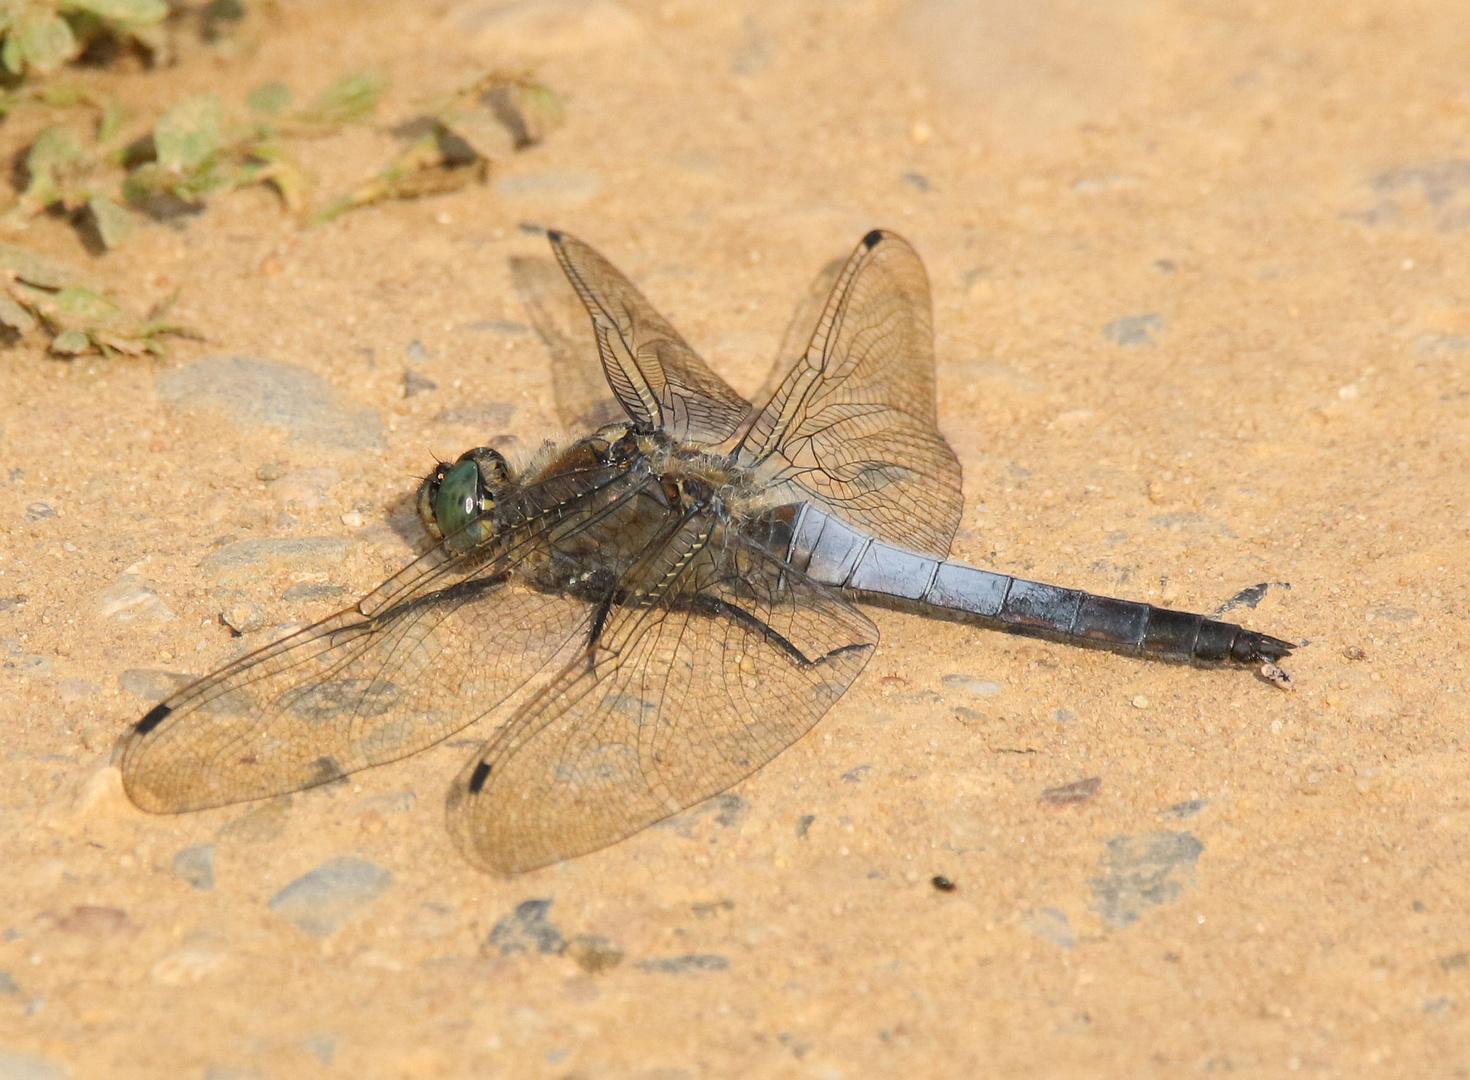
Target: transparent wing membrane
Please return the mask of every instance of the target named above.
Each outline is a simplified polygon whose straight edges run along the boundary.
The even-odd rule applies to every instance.
[[[696,519],[670,539],[655,562],[678,573],[617,608],[597,642],[524,706],[456,779],[449,797],[450,830],[471,860],[492,871],[518,872],[598,849],[726,789],[754,772],[807,732],[857,677],[878,638],[874,624],[839,596],[725,530],[706,538],[707,522]]]
[[[679,441],[697,445],[717,445],[735,432],[748,413],[750,404],[711,371],[677,331],[616,268],[595,250],[568,234],[552,232],[550,236],[555,254],[590,315],[608,384],[633,421],[644,431],[659,430]]]
[[[737,458],[742,466],[769,470],[791,489],[791,501],[807,497],[878,538],[928,554],[947,556],[963,507],[959,464],[937,428],[930,298],[927,277],[917,254],[901,237],[877,229],[866,236],[837,277],[805,353],[778,386],[750,428]]]

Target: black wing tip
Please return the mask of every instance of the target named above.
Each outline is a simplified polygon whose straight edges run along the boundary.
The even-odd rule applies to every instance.
[[[864,248],[870,250],[878,244],[884,238],[884,232],[880,229],[873,229],[864,236],[861,242]]]
[[[470,779],[468,787],[471,794],[479,794],[491,772],[491,766],[486,762],[481,761],[476,767]]]
[[[134,730],[137,735],[146,735],[157,727],[173,711],[172,707],[165,703],[160,703],[147,713],[135,726]]]
[[[559,230],[551,228],[546,228],[545,234],[550,242],[554,244],[558,244],[562,241],[564,234]]]

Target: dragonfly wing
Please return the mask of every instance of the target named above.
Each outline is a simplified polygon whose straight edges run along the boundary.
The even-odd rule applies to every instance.
[[[549,513],[508,535],[461,554],[452,553],[453,535],[354,606],[233,662],[155,706],[121,741],[119,761],[127,794],[143,809],[158,812],[188,811],[299,790],[423,750],[492,710],[587,629],[595,604],[539,585],[535,568],[545,565],[547,532],[566,529],[566,515]]]
[[[544,256],[511,258],[510,269],[515,288],[539,337],[547,348],[558,414],[569,432],[578,437],[625,418],[625,412],[611,392],[600,363],[597,344],[580,299],[555,261]]]
[[[847,261],[846,257],[838,257],[828,262],[810,283],[805,294],[798,302],[783,333],[773,365],[762,385],[751,397],[758,410],[763,410],[789,375],[794,361],[802,355],[813,337],[835,284]]]
[[[711,370],[671,325],[613,265],[591,247],[567,234],[553,231],[548,234],[559,262],[590,316],[606,380],[629,417],[643,430],[661,430],[678,441],[696,445],[712,445],[722,442],[735,432],[750,410],[749,404]]]
[[[805,734],[842,694],[864,666],[879,636],[872,623],[838,594],[810,580],[756,547],[694,520],[663,547],[661,564],[683,570],[663,577],[663,586],[615,608],[597,642],[526,703],[458,776],[448,797],[449,826],[463,852],[483,868],[508,874],[523,871],[605,847],[729,787],[751,774]],[[652,565],[641,576],[659,581]]]
[[[765,467],[793,489],[792,500],[810,499],[883,540],[935,556],[946,557],[963,509],[960,469],[955,455],[937,428],[931,305],[927,276],[915,250],[898,235],[877,229],[865,236],[836,279],[806,351],[774,391],[743,440],[737,460],[745,467]]]

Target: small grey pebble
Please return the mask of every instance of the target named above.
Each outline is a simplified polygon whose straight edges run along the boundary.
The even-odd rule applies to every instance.
[[[940,683],[947,690],[960,690],[982,696],[991,696],[1001,692],[1002,688],[1000,683],[970,675],[957,673],[943,676]]]
[[[405,369],[403,377],[403,397],[408,398],[438,390],[438,384],[427,376],[411,369]]]
[[[682,956],[640,961],[636,965],[640,970],[651,973],[685,974],[700,971],[723,971],[731,967],[727,957],[716,954],[690,954]]]
[[[282,595],[282,601],[295,603],[316,601],[336,598],[348,592],[345,587],[338,585],[303,582],[289,587]]]
[[[312,937],[326,937],[350,913],[378,898],[392,880],[391,872],[367,860],[350,856],[342,856],[331,860],[288,883],[269,902],[270,909],[291,919],[299,928]]]
[[[263,482],[270,482],[278,479],[286,474],[290,468],[289,464],[283,461],[271,461],[258,466],[255,472],[256,478]]]
[[[123,671],[118,678],[119,688],[125,692],[153,701],[165,699],[194,681],[196,677],[189,674],[171,672],[155,669],[130,668]]]
[[[189,846],[176,853],[172,861],[172,871],[173,875],[191,884],[195,890],[206,891],[212,890],[215,884],[214,867],[214,844],[202,843]]]
[[[220,619],[237,634],[251,633],[264,627],[266,623],[266,612],[258,605],[251,603],[240,603],[221,613]]]
[[[1139,315],[1125,316],[1108,323],[1103,329],[1104,336],[1115,344],[1126,347],[1154,344],[1154,333],[1163,329],[1164,321],[1158,313],[1148,313]]]
[[[33,522],[57,516],[55,509],[50,505],[44,502],[33,502],[26,507],[26,519]]]

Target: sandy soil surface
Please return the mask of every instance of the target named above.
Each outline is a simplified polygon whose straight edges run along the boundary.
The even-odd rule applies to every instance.
[[[692,0],[548,0],[450,5],[360,0],[287,4],[249,28],[250,46],[157,72],[88,76],[143,110],[213,86],[237,110],[251,86],[281,78],[303,97],[346,69],[376,65],[394,76],[384,127],[488,65],[529,63],[568,100],[567,126],[478,185],[445,197],[379,206],[301,232],[263,189],[221,197],[182,226],[154,225],[90,266],[140,310],[180,287],[179,315],[209,336],[158,360],[47,357],[39,335],[0,353],[0,1077],[600,1077],[1155,1076],[1461,1076],[1470,1066],[1466,633],[1470,552],[1470,7],[1450,0],[1132,0],[1119,4],[864,0],[731,5]],[[877,611],[884,643],[861,679],[812,734],[728,795],[599,853],[508,880],[476,873],[449,845],[442,795],[473,747],[473,730],[417,757],[289,798],[172,818],[133,810],[108,764],[113,741],[157,699],[294,620],[319,618],[368,590],[412,556],[403,503],[431,463],[500,433],[528,452],[557,427],[546,354],[512,288],[508,259],[545,250],[523,221],[568,228],[613,257],[739,390],[758,386],[810,275],[876,224],[903,232],[930,268],[938,334],[940,424],[964,464],[966,509],[956,554],[983,566],[1207,613],[1259,582],[1271,587],[1228,617],[1308,644],[1289,662],[1298,688],[1286,694],[1246,672],[1165,666]],[[386,130],[359,129],[308,148],[326,192],[358,182],[400,145]],[[41,218],[22,241],[55,257],[90,262],[72,231]],[[7,155],[35,130],[20,113],[0,129]],[[406,368],[438,388],[404,396]]]

